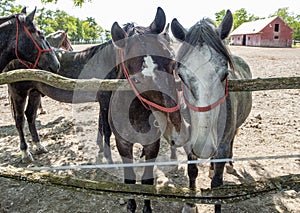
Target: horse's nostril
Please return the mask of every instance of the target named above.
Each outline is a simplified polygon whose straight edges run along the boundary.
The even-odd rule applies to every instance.
[[[153,125],[158,128],[159,128],[159,124],[157,120],[154,120]]]

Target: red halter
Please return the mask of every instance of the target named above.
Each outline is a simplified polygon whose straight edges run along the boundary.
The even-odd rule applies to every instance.
[[[210,105],[203,107],[198,107],[190,104],[184,95],[183,81],[181,84],[183,93],[184,100],[187,106],[194,111],[199,112],[205,112],[209,111],[213,109],[219,105],[220,105],[225,101],[227,96],[228,96],[228,76],[226,79],[225,89],[225,93],[223,97],[221,98],[216,102]]]
[[[180,108],[180,106],[179,95],[177,91],[177,96],[178,104],[175,106],[170,108],[161,106],[153,102],[142,97],[138,91],[134,84],[130,78],[128,71],[124,63],[124,55],[122,50],[120,50],[121,60],[122,69],[125,76],[132,88],[138,98],[146,109],[150,110],[151,109],[147,106],[151,106],[161,111],[170,113],[173,112],[178,111]]]
[[[39,61],[42,53],[46,52],[50,52],[54,51],[50,48],[51,49],[41,49],[37,43],[34,39],[29,31],[24,24],[21,24],[23,28],[26,33],[30,38],[34,44],[35,46],[38,50],[38,54],[36,59],[34,65],[32,65],[32,66],[28,64],[24,61],[18,56],[18,44],[19,30],[19,26],[18,24],[19,20],[17,16],[16,18],[16,35],[15,50],[15,54],[17,58],[23,65],[29,69],[34,69],[36,68]]]

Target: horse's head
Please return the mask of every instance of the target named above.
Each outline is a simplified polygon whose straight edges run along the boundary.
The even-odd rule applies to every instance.
[[[128,79],[138,97],[145,107],[149,107],[153,112],[161,132],[168,136],[168,141],[175,140],[188,140],[182,138],[188,135],[189,127],[183,126],[182,118],[179,109],[179,103],[175,81],[173,74],[175,62],[174,59],[175,55],[172,49],[164,31],[166,20],[164,12],[161,8],[158,8],[154,21],[147,27],[136,26],[133,24],[127,24],[123,29],[116,23],[114,23],[111,30],[112,39],[114,44],[118,49],[120,57],[121,69],[119,77]]]
[[[70,39],[68,37],[67,31],[59,30],[46,36],[46,38],[50,45],[55,48],[60,48],[69,51],[73,51],[73,48]]]
[[[183,91],[185,100],[187,105],[190,109],[192,130],[191,136],[192,150],[198,157],[207,158],[215,154],[218,144],[219,131],[225,131],[220,129],[225,126],[226,114],[225,109],[219,114],[221,107],[226,105],[221,103],[226,99],[227,93],[227,77],[229,73],[229,66],[233,68],[233,63],[229,53],[223,41],[229,34],[232,27],[233,19],[231,12],[228,10],[221,24],[217,27],[210,19],[204,19],[198,22],[187,31],[182,26],[175,18],[172,22],[171,27],[173,35],[178,39],[182,41],[181,47],[179,48],[176,60],[178,63],[176,70],[183,83]]]
[[[12,46],[6,48],[9,48],[14,52],[14,57],[10,59],[16,59],[20,60],[27,68],[37,68],[44,69],[50,71],[56,72],[59,68],[60,64],[51,48],[49,44],[46,40],[42,31],[38,30],[36,25],[33,20],[35,15],[36,9],[26,16],[23,12],[17,15],[14,21],[9,22],[6,26],[11,25],[9,29],[16,29],[14,30],[8,30],[7,34],[11,32],[10,39],[15,39],[10,42],[6,42]],[[30,65],[26,62],[32,63],[33,66]]]

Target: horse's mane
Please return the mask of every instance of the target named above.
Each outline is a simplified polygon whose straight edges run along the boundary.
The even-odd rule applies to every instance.
[[[66,32],[62,30],[58,30],[54,32],[47,35],[46,38],[52,36],[54,36],[61,33],[65,33]]]
[[[12,20],[10,19],[16,18],[17,14],[12,14],[14,15],[11,15],[7,17],[0,17],[0,25],[7,21]]]
[[[204,42],[205,43],[219,53],[227,60],[229,64],[231,69],[234,70],[234,65],[233,60],[229,51],[224,44],[219,35],[216,29],[216,25],[214,23],[211,19],[205,18],[196,23],[193,27],[192,26],[186,35],[185,43],[186,42],[190,45],[194,46],[198,45],[202,46]],[[182,52],[178,53],[181,55],[185,54],[188,50],[184,48]]]
[[[123,29],[127,34],[129,37],[135,34],[140,34],[138,35],[146,34],[151,32],[149,27],[145,27],[139,26],[132,22],[128,23],[127,23],[123,25]]]

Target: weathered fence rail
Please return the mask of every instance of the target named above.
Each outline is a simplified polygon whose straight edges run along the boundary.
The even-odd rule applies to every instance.
[[[60,89],[69,90],[96,91],[101,90],[105,91],[120,90],[132,90],[126,80],[121,79],[117,80],[89,79],[71,79],[63,77],[59,75],[41,70],[32,69],[20,69],[2,73],[0,75],[0,85],[12,83],[22,81],[38,81]],[[229,91],[235,92],[238,91],[255,91],[264,90],[287,89],[300,89],[300,77],[282,77],[278,78],[263,78],[240,80],[229,80]]]
[[[185,202],[203,204],[213,204],[217,203],[221,204],[238,202],[249,198],[269,192],[274,192],[286,189],[291,189],[300,190],[300,174],[275,177],[276,178],[263,179],[255,182],[232,185],[224,185],[215,189],[203,189],[194,191],[187,188],[182,188],[166,186],[159,187],[148,185],[127,184],[121,183],[100,181],[101,182],[82,179],[66,176],[60,176],[52,173],[40,172],[35,172],[23,169],[19,169],[12,167],[0,167],[0,177],[10,178],[23,181],[42,184],[49,184],[68,189],[85,189],[92,193],[104,193],[113,194],[119,197],[127,198],[130,197],[140,198],[163,201]]]

